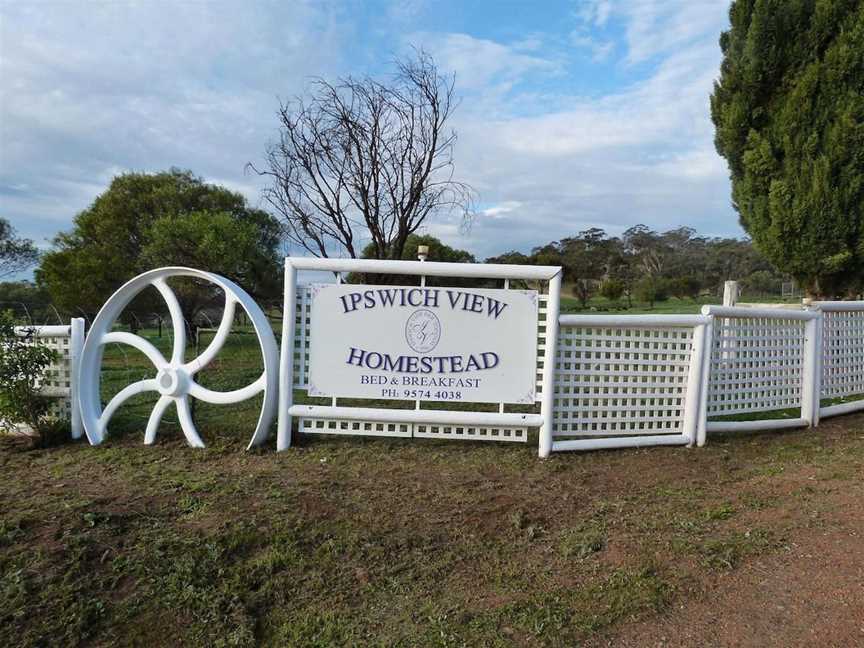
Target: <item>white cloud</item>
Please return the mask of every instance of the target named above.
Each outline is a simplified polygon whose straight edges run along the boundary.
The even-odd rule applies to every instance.
[[[308,4],[239,6],[231,3],[49,4],[19,5],[4,3],[0,9],[0,202],[3,212],[25,234],[38,240],[51,236],[100,193],[115,174],[127,170],[161,170],[176,165],[210,178],[231,178],[256,202],[259,189],[243,172],[244,162],[259,159],[276,126],[277,96],[300,92],[309,74],[326,73],[336,65],[341,31],[331,15]],[[2,189],[27,184],[26,194]]]
[[[699,41],[710,41],[716,48],[719,37],[718,26],[725,24],[730,0],[619,0],[610,10],[626,23],[627,59],[629,63],[638,63],[679,49]]]
[[[406,37],[406,42],[422,46],[433,54],[439,67],[454,72],[460,91],[488,91],[498,89],[509,89],[528,74],[555,74],[559,69],[559,64],[540,56],[522,53],[539,49],[540,44],[536,37],[528,41],[520,41],[512,45],[503,44],[490,40],[476,38],[463,33],[451,33],[445,34],[422,32],[415,32]]]
[[[244,163],[260,159],[266,142],[275,135],[277,101],[302,91],[310,76],[382,69],[388,57],[411,44],[428,48],[444,70],[455,71],[462,101],[453,124],[459,132],[455,174],[477,188],[483,207],[469,233],[463,235],[457,216],[428,223],[426,230],[483,258],[514,248],[523,250],[595,225],[616,232],[641,221],[661,229],[687,223],[707,233],[732,233],[735,227],[724,163],[714,152],[707,100],[721,60],[717,40],[725,22],[727,0],[592,0],[551,33],[513,33],[507,38],[478,37],[465,31],[433,32],[423,22],[425,2],[397,5],[374,20],[377,36],[366,33],[347,8],[328,3],[117,3],[0,5],[0,211],[26,235],[40,240],[68,227],[75,213],[86,206],[121,171],[185,167],[258,201],[259,177],[244,174]],[[628,85],[589,96],[578,95],[569,84],[575,75],[594,72],[588,59],[625,72]]]
[[[496,205],[480,210],[480,216],[493,219],[501,218],[519,208],[522,204],[518,201],[504,201]]]
[[[698,40],[664,57],[648,77],[621,90],[595,98],[573,97],[555,102],[567,107],[528,117],[519,116],[518,96],[493,119],[468,107],[459,116],[458,166],[495,212],[481,213],[463,244],[484,250],[486,256],[511,248],[524,250],[595,226],[616,233],[641,222],[661,230],[687,224],[707,234],[729,234],[738,230],[730,204],[726,165],[713,149],[713,129],[709,114],[709,95],[719,67],[720,52],[711,39]]]

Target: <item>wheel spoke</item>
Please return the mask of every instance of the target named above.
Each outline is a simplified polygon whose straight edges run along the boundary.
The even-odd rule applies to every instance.
[[[154,443],[157,431],[160,423],[168,406],[175,400],[168,396],[161,396],[151,413],[146,427],[145,436],[145,445],[151,445]]]
[[[101,341],[102,344],[117,343],[129,345],[137,349],[146,355],[151,362],[157,369],[164,367],[167,363],[164,357],[153,344],[141,337],[132,333],[115,331],[105,334]]]
[[[99,419],[99,426],[103,435],[108,423],[118,408],[131,397],[141,393],[157,390],[157,382],[153,379],[146,379],[130,384],[115,395],[109,402],[103,411]]]
[[[227,294],[222,317],[219,326],[213,339],[205,350],[197,357],[184,365],[184,368],[192,374],[196,373],[208,365],[216,356],[221,349],[231,330],[234,321],[235,311],[237,301]]]
[[[215,404],[233,404],[247,399],[264,390],[266,383],[264,374],[255,381],[245,387],[236,390],[225,392],[221,392],[210,390],[193,381],[190,385],[188,392],[190,396],[208,403]]]
[[[179,303],[174,292],[168,285],[165,280],[160,278],[152,282],[160,293],[167,304],[172,321],[172,325],[174,338],[173,349],[171,359],[172,364],[178,365],[183,363],[186,343],[186,333],[185,320]]]
[[[196,429],[193,422],[191,412],[189,405],[188,399],[185,395],[184,397],[175,399],[177,405],[178,417],[185,436],[189,445],[193,447],[203,448],[205,446]]]

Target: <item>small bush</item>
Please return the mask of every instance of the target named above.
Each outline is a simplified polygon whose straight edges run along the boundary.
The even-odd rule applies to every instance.
[[[611,301],[617,301],[622,297],[625,291],[625,287],[623,283],[616,279],[606,279],[601,285],[600,292],[602,296]]]
[[[701,283],[696,277],[680,277],[669,282],[669,288],[673,295],[681,299],[689,298],[694,299],[699,295],[701,288]]]
[[[57,429],[66,425],[49,416],[50,400],[40,393],[40,383],[45,377],[47,368],[56,360],[56,353],[38,340],[33,329],[16,332],[13,318],[10,312],[0,313],[0,428],[14,432],[17,423],[27,425],[36,433],[38,441],[41,445],[51,444],[58,436]]]
[[[638,300],[648,303],[652,309],[656,302],[662,302],[669,299],[669,286],[667,281],[653,276],[646,276],[637,283],[635,287],[635,295]]]

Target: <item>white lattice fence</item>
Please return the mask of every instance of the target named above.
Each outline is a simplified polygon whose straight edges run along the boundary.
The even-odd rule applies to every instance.
[[[553,432],[555,439],[553,450],[583,450],[600,448],[687,444],[694,442],[697,430],[704,343],[708,317],[698,316],[560,316],[556,359]]]
[[[16,328],[16,332],[55,351],[58,358],[47,368],[45,377],[40,383],[39,387],[42,394],[51,398],[51,413],[60,418],[70,421],[72,438],[80,438],[83,433],[77,396],[77,370],[84,339],[84,319],[75,317],[68,326],[41,326]],[[17,425],[18,430],[23,433],[32,433],[27,426]]]
[[[818,312],[755,308],[706,306],[703,312],[712,316],[709,368],[705,408],[706,418],[748,415],[752,420],[709,420],[703,424],[707,431],[728,431],[748,429],[764,429],[806,426],[815,423],[817,415],[815,399],[816,371],[818,364]],[[783,410],[799,409],[799,416],[784,416]],[[764,417],[757,415],[775,413]]]
[[[848,402],[834,403],[830,402],[820,409],[820,416],[830,416],[864,409],[864,302],[817,302],[812,304],[822,312],[822,365],[820,398],[830,401],[844,400]]]

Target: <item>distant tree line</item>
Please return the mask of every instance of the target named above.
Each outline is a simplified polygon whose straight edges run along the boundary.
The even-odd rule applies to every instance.
[[[572,286],[572,293],[585,308],[592,297],[599,295],[613,301],[625,299],[629,307],[635,299],[653,305],[670,297],[695,298],[705,291],[718,292],[724,281],[730,279],[739,280],[749,292],[757,294],[778,293],[785,276],[776,272],[747,239],[701,237],[693,229],[684,227],[659,233],[642,224],[627,229],[621,236],[611,236],[601,229],[592,228],[533,249],[529,255],[513,251],[486,260],[491,263],[558,265],[564,267],[564,281]]]
[[[36,323],[58,322],[72,315],[91,316],[116,287],[135,274],[161,264],[193,265],[232,277],[264,303],[277,303],[279,295],[280,267],[276,248],[278,238],[271,221],[245,206],[240,197],[206,185],[187,172],[173,171],[152,176],[153,186],[143,183],[131,193],[146,195],[154,187],[175,199],[187,192],[195,194],[195,209],[178,208],[171,217],[170,228],[155,227],[143,240],[159,244],[161,259],[147,252],[151,246],[96,264],[101,272],[84,275],[70,272],[71,260],[85,261],[116,250],[117,240],[107,236],[85,242],[82,230],[94,207],[78,216],[75,233],[58,236],[58,248],[47,254],[36,274],[37,282],[0,282],[0,309],[13,309],[21,318]],[[685,227],[658,233],[644,225],[636,225],[615,237],[596,227],[534,248],[528,255],[514,250],[485,260],[494,263],[562,266],[568,291],[585,307],[597,295],[630,308],[634,301],[651,305],[669,298],[694,299],[708,292],[718,298],[724,280],[737,279],[749,295],[777,295],[788,277],[778,273],[747,239],[704,237]],[[416,260],[419,246],[427,246],[429,261],[474,263],[478,261],[471,252],[448,246],[432,235],[409,234],[400,259]],[[237,234],[235,225],[222,221],[225,212],[201,216],[201,203],[216,196],[233,201],[239,223],[254,224],[248,238]],[[131,237],[130,224],[142,224],[141,219],[127,219],[126,201],[119,201],[117,213],[102,211],[101,225],[116,224],[118,236]],[[413,283],[417,277],[369,277],[352,275],[348,281],[366,282],[381,279],[389,283]],[[142,176],[129,175],[118,178],[94,206],[128,182],[142,183]],[[196,310],[209,304],[207,300],[189,300],[190,295],[180,294],[191,321]],[[136,310],[150,313],[160,309],[156,295],[153,304],[134,304]],[[372,242],[362,251],[363,258],[375,258]],[[90,302],[83,301],[82,283],[93,291]],[[229,245],[215,245],[214,235]]]

